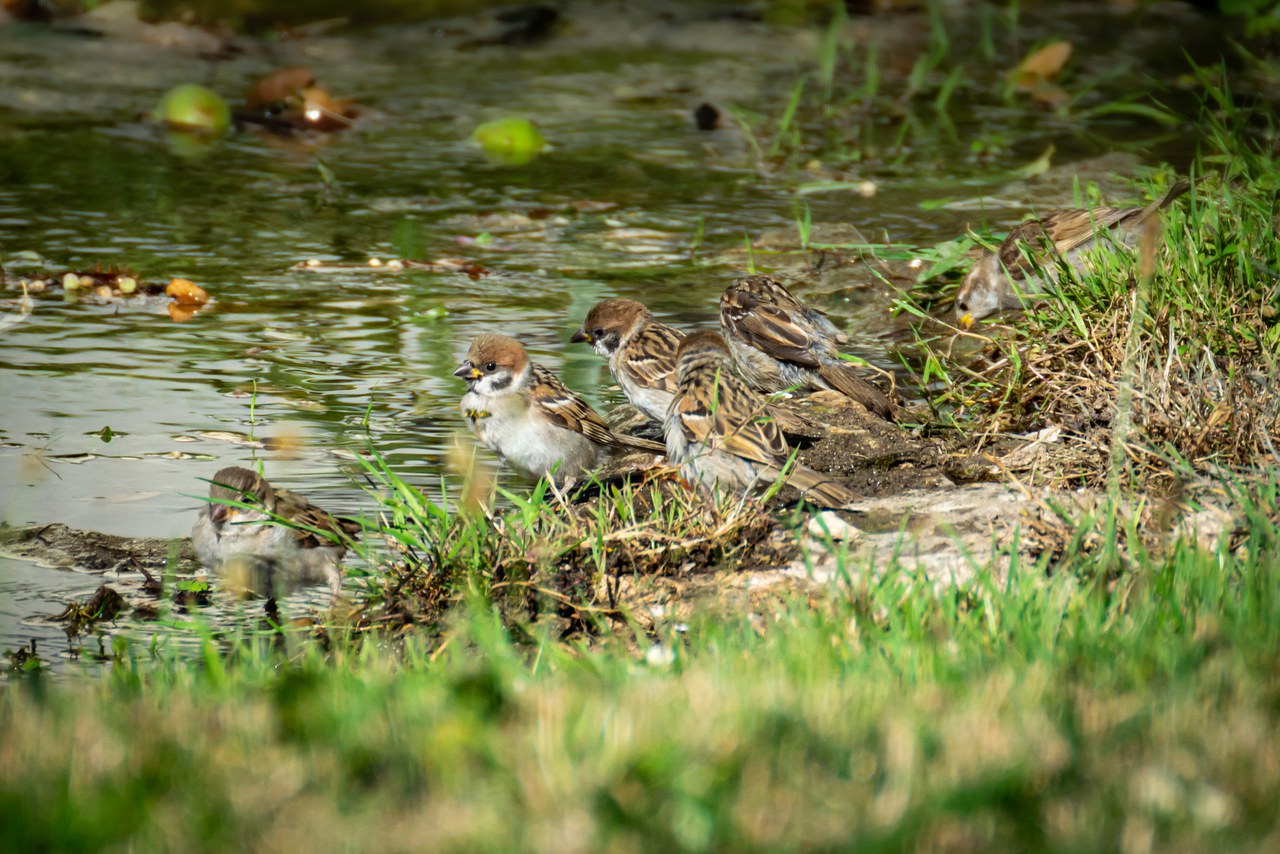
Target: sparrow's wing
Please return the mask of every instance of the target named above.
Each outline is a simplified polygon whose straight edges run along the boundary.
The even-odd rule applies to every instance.
[[[887,420],[894,420],[896,416],[896,407],[889,397],[864,378],[858,375],[849,363],[826,363],[820,367],[819,372],[822,378],[836,390],[862,405],[871,412]]]
[[[795,319],[803,318],[817,334],[827,336],[842,344],[849,342],[850,338],[833,323],[825,312],[803,303],[780,283],[770,277],[756,277],[760,279],[759,286],[751,288],[751,293],[764,305],[771,305],[781,312]]]
[[[276,514],[293,525],[292,533],[299,548],[312,548],[335,545],[335,541],[319,532],[325,532],[336,535],[341,540],[354,539],[362,527],[354,520],[336,517],[313,504],[304,497],[286,490],[276,489]]]
[[[777,422],[766,413],[764,403],[737,378],[722,371],[712,374],[695,377],[693,383],[687,383],[675,404],[680,426],[687,440],[704,444],[749,460],[773,466],[781,465],[789,457],[790,451]]]
[[[637,384],[646,387],[675,393],[677,387],[675,354],[684,336],[677,330],[664,324],[650,323],[633,341],[623,354],[622,364]]]
[[[770,356],[815,370],[820,365],[812,349],[815,342],[805,323],[783,307],[762,301],[741,289],[729,289],[722,298],[721,309],[722,321],[728,331]]]
[[[848,344],[851,340],[850,336],[841,330],[833,323],[825,312],[805,305],[803,309],[804,315],[809,322],[821,332],[829,336],[838,344]]]
[[[1013,230],[999,248],[999,259],[1002,266],[1013,275],[1030,271],[1031,261],[1021,252],[1021,245],[1025,244],[1035,249],[1051,249],[1063,257],[1092,240],[1099,234],[1140,213],[1143,209],[1100,207],[1091,209],[1062,209],[1049,211],[1039,218],[1024,222]]]
[[[533,368],[534,381],[531,387],[532,404],[547,419],[558,426],[581,434],[599,445],[610,445],[615,443],[615,438],[604,419],[576,394],[566,387],[554,373],[542,366],[535,364]]]

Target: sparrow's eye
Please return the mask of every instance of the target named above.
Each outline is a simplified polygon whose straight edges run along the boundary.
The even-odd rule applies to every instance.
[[[962,311],[968,311],[968,305],[966,300],[961,300],[957,302],[958,308]]]
[[[605,334],[605,329],[598,327],[591,331],[592,337],[597,338],[602,338]]]
[[[496,370],[497,364],[493,361],[489,361],[485,366],[485,371],[490,373]]]

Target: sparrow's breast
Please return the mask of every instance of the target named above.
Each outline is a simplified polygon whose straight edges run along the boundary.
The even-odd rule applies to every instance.
[[[481,432],[484,422],[492,417],[492,412],[488,405],[488,401],[481,395],[473,391],[469,391],[462,398],[460,404],[460,411],[468,426],[477,434]]]

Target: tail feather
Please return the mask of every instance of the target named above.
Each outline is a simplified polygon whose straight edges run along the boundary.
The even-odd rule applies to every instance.
[[[802,492],[809,501],[830,508],[843,508],[860,497],[846,484],[831,479],[817,472],[802,466],[796,466],[789,474],[787,480],[789,485]]]
[[[812,437],[818,437],[826,435],[828,431],[826,427],[784,407],[776,405],[770,405],[765,408],[765,414],[776,423],[778,427],[783,433],[791,436]]]
[[[887,396],[872,384],[855,373],[850,366],[835,364],[822,364],[819,369],[820,376],[836,390],[862,405],[875,414],[887,420],[894,420],[896,416],[896,406]]]
[[[1184,179],[1176,182],[1159,202],[1158,207],[1162,208],[1166,207],[1182,195],[1189,191],[1192,185],[1190,181]],[[1199,178],[1195,183],[1199,183]]]
[[[1168,190],[1164,196],[1151,202],[1135,214],[1129,222],[1138,223],[1143,222],[1168,206],[1191,189],[1193,183],[1185,179],[1178,181]],[[1199,183],[1199,178],[1196,183]]]
[[[648,439],[622,434],[613,433],[612,436],[615,443],[617,445],[650,452],[665,455],[667,450],[664,444]]]

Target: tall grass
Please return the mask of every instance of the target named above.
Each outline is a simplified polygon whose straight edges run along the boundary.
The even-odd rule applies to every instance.
[[[965,337],[983,344],[977,358],[955,347],[957,329],[922,342],[920,376],[924,385],[944,370],[954,383],[930,397],[940,416],[958,429],[993,435],[1065,424],[1073,455],[1049,474],[1063,482],[1095,484],[1135,478],[1142,483],[1250,466],[1274,456],[1280,432],[1280,398],[1275,394],[1280,327],[1276,325],[1280,244],[1275,229],[1280,160],[1273,148],[1274,111],[1265,105],[1242,108],[1216,74],[1198,72],[1206,90],[1204,108],[1194,124],[1201,129],[1201,150],[1191,176],[1203,180],[1162,214],[1163,233],[1144,262],[1140,253],[1099,250],[1085,272],[1065,272],[1055,294],[1038,302],[1025,313],[990,321]],[[1157,198],[1176,178],[1166,166],[1139,184],[1142,197]],[[926,318],[926,309],[907,300],[900,307]]]

